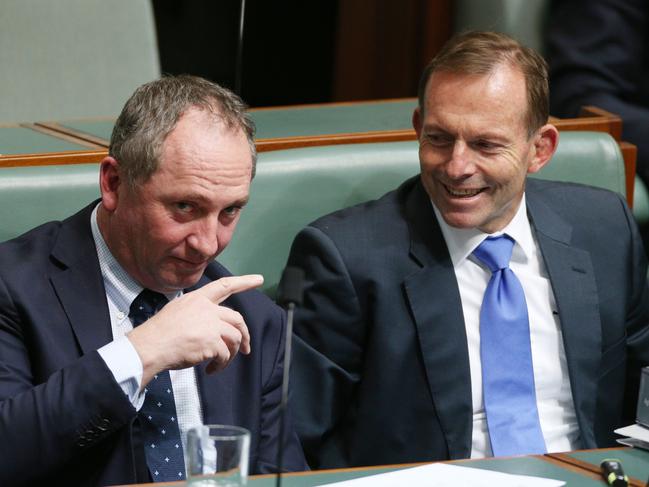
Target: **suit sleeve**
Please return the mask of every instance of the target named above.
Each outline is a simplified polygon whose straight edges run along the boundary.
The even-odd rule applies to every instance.
[[[551,114],[560,117],[575,117],[583,105],[594,105],[619,115],[623,120],[623,138],[638,146],[639,174],[649,180],[649,146],[646,142],[649,137],[649,91],[646,87],[649,70],[649,43],[645,36],[649,28],[649,7],[645,0],[554,0],[551,7],[547,31],[547,58],[550,65],[551,97]]]
[[[649,365],[649,295],[646,253],[641,239],[638,233],[637,226],[629,209],[624,201],[621,202],[626,214],[626,219],[630,229],[632,246],[629,272],[632,277],[632,292],[629,298],[626,326],[627,334],[627,381],[625,399],[625,418],[628,423],[633,423],[635,417],[641,368]]]
[[[274,307],[273,325],[282,325],[272,327],[278,334],[279,339],[270,340],[270,336],[264,337],[264,341],[275,343],[276,347],[264,359],[265,363],[263,369],[270,373],[263,379],[261,405],[261,423],[257,465],[253,466],[255,473],[266,474],[277,472],[278,448],[277,440],[280,436],[280,418],[285,349],[286,323],[285,315],[279,307]],[[300,471],[308,469],[299,439],[295,431],[292,419],[293,415],[289,405],[285,420],[285,426],[283,439],[284,447],[282,466],[282,471]]]
[[[131,420],[135,412],[97,352],[87,354],[41,381],[33,376],[34,365],[49,358],[37,350],[30,349],[31,330],[22,319],[24,313],[23,306],[14,302],[5,282],[0,279],[0,439],[0,485],[16,485],[18,480],[28,485],[66,469],[103,444],[104,440]],[[48,354],[57,354],[57,343],[52,343]]]
[[[318,228],[308,226],[297,235],[291,250],[288,265],[299,267],[305,271],[304,303],[296,312],[294,354],[292,377],[294,386],[293,405],[297,428],[309,463],[312,468],[318,468],[321,461],[331,464],[340,464],[346,457],[345,424],[354,414],[349,405],[362,375],[363,351],[366,331],[357,294],[342,256],[330,238]],[[324,450],[338,458],[323,459],[320,455]]]

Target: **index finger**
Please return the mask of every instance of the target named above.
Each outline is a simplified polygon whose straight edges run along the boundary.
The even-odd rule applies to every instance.
[[[251,275],[233,276],[224,277],[210,283],[196,290],[195,292],[202,294],[216,304],[219,304],[233,294],[237,293],[258,287],[264,283],[263,276],[256,274]]]

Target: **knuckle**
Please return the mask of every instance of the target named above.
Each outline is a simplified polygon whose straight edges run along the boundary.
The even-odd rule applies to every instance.
[[[232,286],[231,285],[230,278],[226,277],[224,278],[222,278],[218,281],[223,289],[226,290],[232,289],[231,288]]]

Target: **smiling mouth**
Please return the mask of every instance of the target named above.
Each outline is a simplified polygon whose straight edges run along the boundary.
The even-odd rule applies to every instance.
[[[475,196],[483,191],[487,188],[480,188],[476,189],[470,188],[462,189],[452,188],[444,184],[445,189],[451,196],[459,198],[469,198]]]

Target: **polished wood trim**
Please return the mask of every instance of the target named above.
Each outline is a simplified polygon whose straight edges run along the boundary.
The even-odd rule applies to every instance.
[[[601,471],[600,466],[570,456],[570,452],[564,453],[549,453],[545,455],[560,462],[574,466],[580,472],[584,470],[595,474],[601,478]],[[628,450],[631,448],[625,447],[613,447],[609,448],[584,450],[583,451],[603,452],[610,451],[613,455],[620,450]],[[633,487],[646,487],[646,482],[633,477],[629,476],[629,484]]]
[[[628,142],[621,141],[618,142],[624,159],[625,167],[625,181],[628,206],[633,209],[634,194],[636,173],[637,151],[637,146]]]
[[[15,167],[34,166],[57,165],[79,164],[90,163],[99,163],[107,154],[107,150],[101,149],[102,150],[72,151],[53,153],[21,154],[0,156],[0,167]]]
[[[525,457],[530,458],[536,458],[566,470],[585,477],[596,480],[602,479],[601,474],[597,468],[593,468],[593,465],[589,463],[576,461],[570,462],[571,458],[564,454],[547,454],[543,455],[530,455]],[[353,472],[358,471],[368,471],[388,469],[402,469],[431,464],[437,462],[418,462],[411,463],[380,465],[356,467],[327,469],[307,471],[282,473],[282,477],[307,477],[313,474],[328,473],[332,474]],[[448,463],[460,465],[467,463],[471,463],[475,459],[445,460],[438,463]],[[275,478],[277,474],[261,474],[249,476],[250,480]],[[186,485],[182,482],[165,482],[154,484],[164,486],[177,486]],[[641,483],[636,485],[637,479],[631,479],[633,487],[646,487]],[[603,451],[610,450],[614,452],[622,448],[611,448],[592,451]],[[148,486],[153,484],[134,484],[141,487]],[[117,487],[126,487],[124,486],[114,486]]]
[[[593,106],[584,106],[581,110],[579,116],[575,118],[567,118],[561,119],[551,116],[548,122],[554,125],[560,130],[567,131],[593,131],[609,133],[618,143],[621,139],[622,129],[622,119],[618,116],[607,111]]]
[[[552,456],[554,454],[546,454],[539,458],[541,458],[545,461],[553,465],[572,472],[580,475],[586,477],[588,477],[594,480],[603,480],[600,471],[595,472],[564,461],[560,459],[556,458]]]

